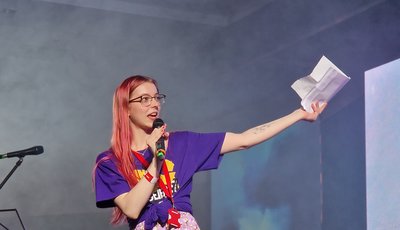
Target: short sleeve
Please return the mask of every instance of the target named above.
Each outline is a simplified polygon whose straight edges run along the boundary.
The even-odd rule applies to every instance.
[[[130,188],[127,182],[124,178],[119,172],[114,163],[108,156],[104,154],[100,154],[97,159],[97,166],[95,170],[95,184],[96,202],[96,206],[100,208],[115,207],[114,200],[117,196],[130,191]]]
[[[222,145],[225,137],[225,133],[198,133],[188,132],[188,147],[187,151],[190,156],[190,162],[196,169],[196,171],[202,171],[214,169],[218,168],[218,166],[222,158],[221,151]]]

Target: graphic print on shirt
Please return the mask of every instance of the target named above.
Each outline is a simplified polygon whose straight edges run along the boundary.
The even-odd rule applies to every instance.
[[[166,164],[169,174],[171,181],[172,190],[173,194],[177,192],[179,188],[179,184],[177,179],[175,176],[176,172],[172,170],[174,170],[174,164],[171,160],[166,159],[164,163]],[[155,189],[149,200],[152,203],[157,203],[161,201],[162,199],[166,197],[165,193],[163,191],[159,186],[157,182]],[[145,175],[146,171],[147,170],[141,169],[143,170],[135,170],[140,179],[141,178]],[[160,175],[160,179],[166,186],[166,179],[163,173]]]

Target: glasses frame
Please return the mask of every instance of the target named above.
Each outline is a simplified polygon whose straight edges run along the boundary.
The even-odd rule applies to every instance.
[[[140,102],[142,106],[148,107],[149,106],[150,106],[152,101],[155,100],[157,100],[155,101],[161,104],[163,104],[165,103],[166,95],[164,94],[157,94],[153,96],[151,96],[147,94],[144,95],[140,96],[129,100],[128,102],[130,103],[135,102]],[[143,101],[144,98],[142,97],[149,97],[150,100],[149,100],[148,104],[144,102]],[[157,98],[159,99],[156,99]]]

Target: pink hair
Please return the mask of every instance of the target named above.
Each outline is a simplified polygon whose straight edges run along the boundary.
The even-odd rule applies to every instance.
[[[138,75],[134,75],[124,80],[116,89],[113,99],[113,124],[111,142],[111,150],[117,161],[117,168],[126,180],[131,188],[135,186],[139,179],[137,174],[135,174],[135,167],[131,151],[131,141],[133,137],[130,128],[130,120],[128,114],[128,110],[130,93],[134,91],[138,86],[146,82],[153,83],[158,90],[157,81],[149,77]],[[111,222],[113,224],[118,224],[126,221],[126,217],[119,207],[115,207],[113,211]],[[108,157],[104,157],[108,159],[102,159],[95,165],[95,169],[101,161],[110,159]]]

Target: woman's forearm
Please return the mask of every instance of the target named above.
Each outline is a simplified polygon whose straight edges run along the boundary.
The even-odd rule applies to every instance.
[[[136,219],[148,201],[154,190],[155,184],[150,183],[144,176],[138,182],[129,192],[120,195],[114,199],[115,204],[120,208],[125,215],[131,218]],[[155,156],[152,161],[147,170],[153,177],[159,178],[159,168],[160,162]]]
[[[255,127],[247,130],[241,133],[232,133],[228,132],[225,137],[225,139],[222,147],[221,154],[239,150],[249,148],[267,140],[283,131],[284,130],[298,121],[304,119],[305,115],[303,111],[299,110],[295,110],[295,111],[285,116],[275,120]]]

